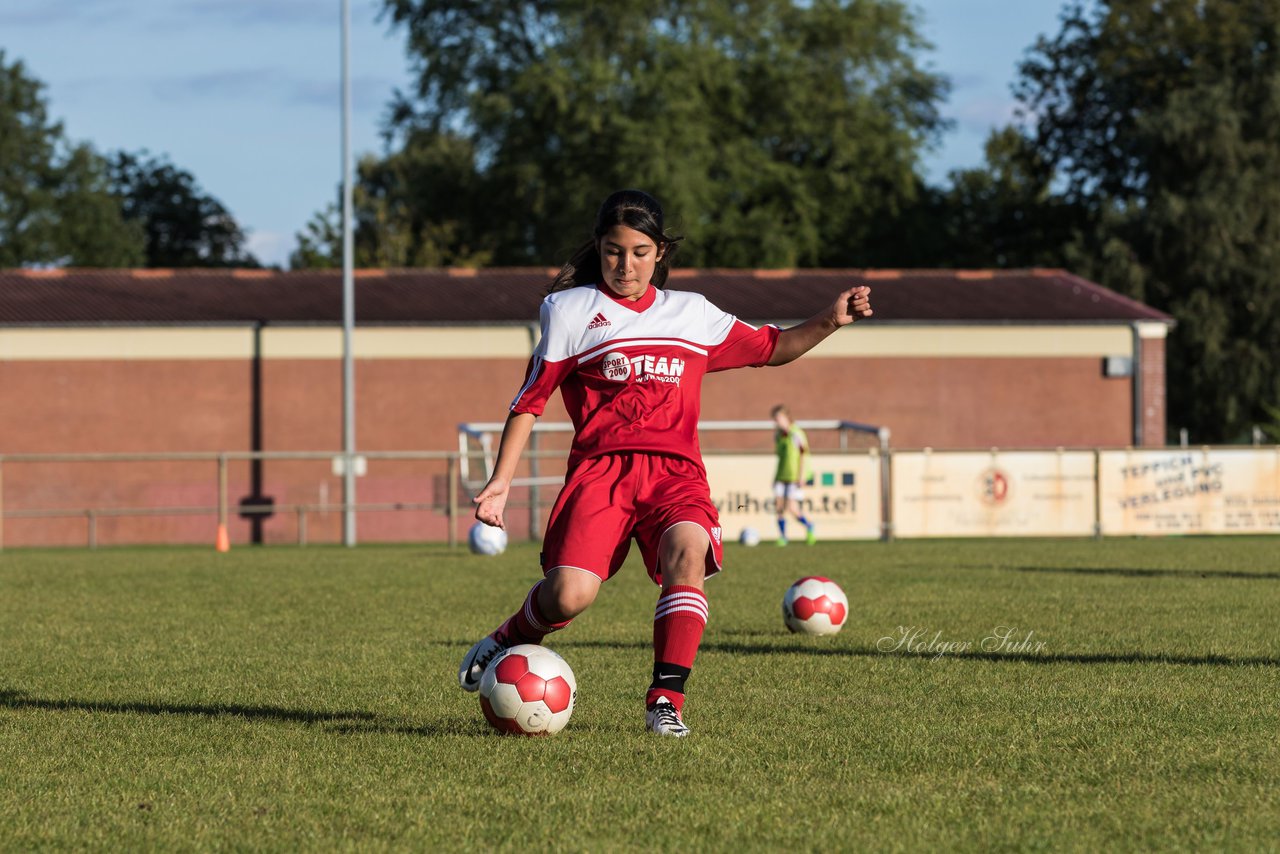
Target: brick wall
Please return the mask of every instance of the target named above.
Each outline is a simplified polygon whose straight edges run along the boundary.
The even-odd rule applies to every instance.
[[[1141,390],[1142,424],[1140,445],[1144,447],[1163,447],[1166,443],[1166,373],[1165,350],[1166,338],[1140,338]]]

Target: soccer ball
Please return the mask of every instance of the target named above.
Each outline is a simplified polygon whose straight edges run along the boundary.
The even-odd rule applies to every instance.
[[[834,634],[842,628],[848,614],[848,600],[841,588],[828,578],[815,576],[802,578],[795,582],[785,593],[782,604],[784,622],[790,631],[818,635]]]
[[[471,551],[476,554],[492,556],[500,554],[505,550],[508,540],[506,531],[500,528],[494,527],[481,522],[476,522],[469,530],[468,540]]]
[[[487,720],[500,733],[522,735],[552,735],[563,729],[572,714],[576,698],[576,681],[570,668],[563,658],[548,648],[533,644],[519,644],[499,654],[484,671],[479,687],[480,704]]]
[[[739,538],[739,542],[744,546],[753,547],[758,545],[760,541],[759,533],[755,529],[750,527],[742,528]]]

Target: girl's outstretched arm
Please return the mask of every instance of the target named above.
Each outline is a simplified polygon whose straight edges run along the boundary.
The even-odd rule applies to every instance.
[[[532,431],[537,416],[529,412],[509,414],[502,436],[493,473],[485,487],[472,500],[476,505],[475,518],[488,525],[505,529],[503,513],[508,496],[509,487],[524,447]]]
[[[857,286],[841,293],[828,310],[819,313],[800,325],[781,331],[773,354],[767,364],[773,366],[785,364],[803,355],[835,331],[860,319],[872,316],[873,312],[870,306],[870,288],[866,286]]]

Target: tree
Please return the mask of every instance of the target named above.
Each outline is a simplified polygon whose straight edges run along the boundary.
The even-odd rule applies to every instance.
[[[490,262],[494,240],[476,227],[487,201],[479,188],[469,143],[453,134],[417,131],[407,134],[402,149],[383,158],[365,156],[357,165],[353,199],[354,217],[354,258],[356,267],[405,267],[480,266]],[[298,249],[290,256],[292,268],[336,267],[342,263],[340,207],[333,203],[309,221],[303,232],[297,233]]]
[[[1054,173],[1033,145],[1015,126],[993,131],[985,146],[986,161],[984,167],[952,171],[944,188],[921,186],[916,202],[895,218],[883,220],[881,231],[870,243],[874,248],[870,259],[874,266],[901,267],[995,267],[1002,268],[1063,266],[1079,215],[1072,204],[1053,192]]]
[[[1059,34],[1039,40],[1021,67],[1015,91],[1029,120],[1020,160],[1033,152],[1041,183],[1054,191],[1024,207],[1036,227],[1023,233],[1031,250],[1174,315],[1178,323],[1169,342],[1168,391],[1170,428],[1187,427],[1197,442],[1234,441],[1248,434],[1250,425],[1267,419],[1264,403],[1280,398],[1280,228],[1280,4],[1268,0],[1208,3],[1197,0],[1076,0],[1064,10]],[[1019,194],[1005,189],[990,198],[968,195],[979,215],[1000,219],[1000,207]],[[963,196],[969,176],[962,176],[953,191]],[[998,222],[989,233],[1018,231]]]
[[[139,225],[145,235],[145,266],[154,267],[259,267],[259,263],[246,249],[246,236],[235,220],[219,200],[203,192],[193,175],[162,158],[153,158],[145,151],[135,154],[118,151],[110,162],[111,183],[126,220]]]
[[[339,267],[342,262],[342,236],[340,216],[340,207],[336,204],[332,203],[323,210],[314,214],[301,231],[295,235],[299,246],[290,254],[289,265],[291,269],[327,269]],[[363,266],[357,257],[357,266]]]
[[[361,224],[393,231],[394,258],[440,257],[503,264],[554,264],[579,242],[601,199],[620,187],[642,186],[659,196],[673,216],[669,225],[689,238],[681,251],[684,264],[778,266],[855,263],[868,252],[866,241],[878,221],[908,206],[917,190],[919,158],[945,126],[936,108],[946,90],[945,80],[916,66],[914,55],[925,48],[909,7],[898,0],[802,3],[791,0],[535,0],[384,0],[392,21],[406,31],[418,76],[416,91],[396,99],[389,128],[392,144],[403,146],[379,168],[362,169]],[[410,181],[434,186],[434,196],[409,191]]]
[[[1280,445],[1280,406],[1276,406],[1264,403],[1262,409],[1268,420],[1268,423],[1259,425],[1264,435],[1268,437],[1272,443]]]
[[[4,52],[0,50],[0,267],[31,265],[130,266],[141,261],[143,244],[142,230],[125,221],[117,199],[110,192],[107,163],[87,145],[68,142],[59,123],[50,121],[42,84],[27,74],[21,61],[6,65]]]

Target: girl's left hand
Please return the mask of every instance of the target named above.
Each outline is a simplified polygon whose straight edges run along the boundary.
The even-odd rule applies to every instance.
[[[842,293],[838,296],[833,307],[833,318],[838,326],[848,325],[860,319],[871,317],[873,313],[870,303],[871,288],[867,286],[857,286]]]

